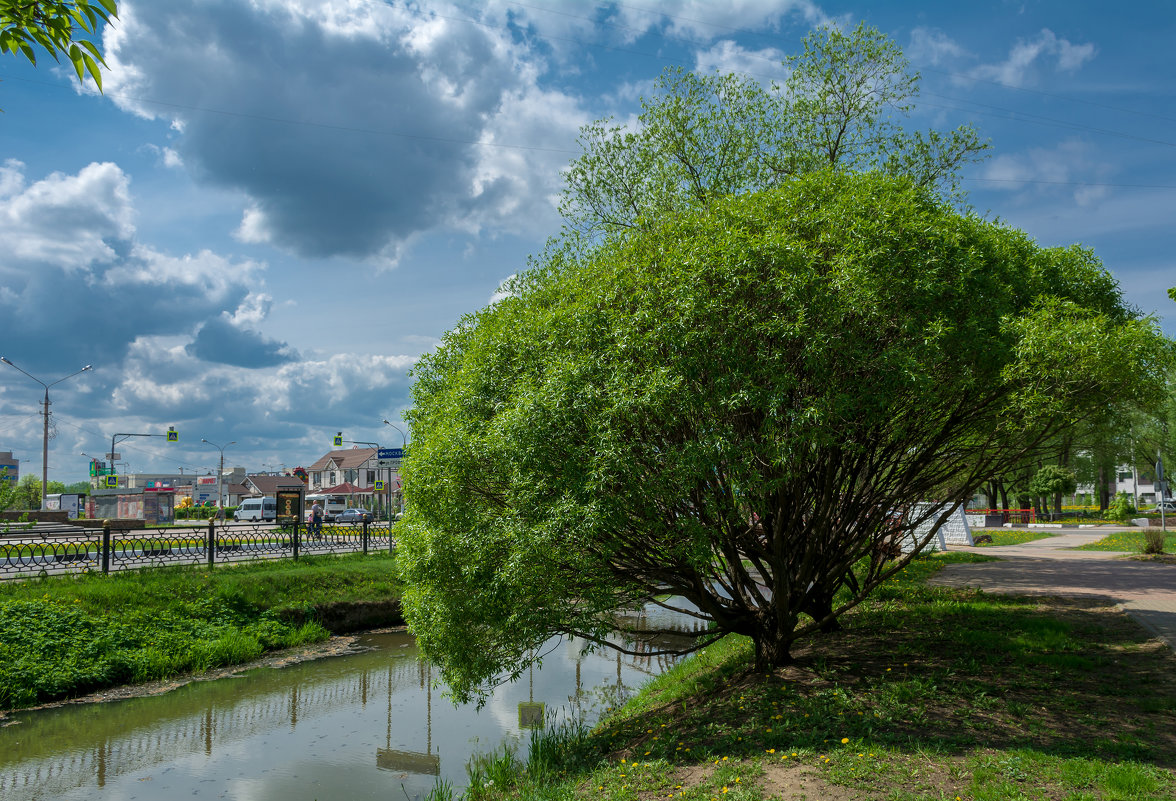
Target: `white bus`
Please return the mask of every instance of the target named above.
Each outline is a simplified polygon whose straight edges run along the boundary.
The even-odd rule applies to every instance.
[[[311,508],[316,501],[323,507],[324,522],[333,522],[336,515],[348,507],[348,495],[307,494],[305,498],[305,509],[308,519]]]

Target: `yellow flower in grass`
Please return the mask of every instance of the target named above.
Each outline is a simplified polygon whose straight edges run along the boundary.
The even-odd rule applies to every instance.
[[[842,744],[846,744],[849,742],[849,738],[845,737],[847,738],[842,738],[841,741]]]

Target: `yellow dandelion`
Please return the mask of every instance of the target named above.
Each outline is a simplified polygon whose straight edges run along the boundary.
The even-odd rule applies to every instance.
[[[841,739],[841,743],[844,744],[848,743],[849,742],[849,738],[846,737]]]
[[[776,749],[772,748],[774,749],[768,749],[766,753],[773,754],[776,752]]]

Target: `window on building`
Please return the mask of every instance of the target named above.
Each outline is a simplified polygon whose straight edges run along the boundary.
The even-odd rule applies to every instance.
[[[1123,481],[1130,481],[1132,478],[1132,472],[1118,472],[1118,480],[1122,482]]]
[[[319,471],[312,474],[312,482],[316,485],[321,485],[322,481],[322,475]]]
[[[375,479],[375,470],[368,470],[367,475],[366,484],[370,486],[374,483]]]
[[[337,473],[332,470],[329,474],[330,482],[333,486],[339,483],[337,479]]]

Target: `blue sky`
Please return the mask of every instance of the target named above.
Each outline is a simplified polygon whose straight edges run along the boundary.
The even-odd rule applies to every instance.
[[[118,447],[132,471],[207,472],[219,455],[200,438],[227,443],[226,462],[256,470],[309,464],[329,449],[331,435],[395,446],[401,437],[380,420],[398,421],[410,401],[408,371],[463,315],[477,310],[560,226],[555,204],[580,126],[608,115],[627,122],[666,66],[742,72],[766,82],[785,77],[780,62],[816,24],[874,24],[900,45],[924,80],[911,128],[950,128],[969,121],[994,145],[989,160],[964,170],[971,203],[978,211],[1029,233],[1042,245],[1087,244],[1117,277],[1127,298],[1176,336],[1176,308],[1163,291],[1176,283],[1172,220],[1176,200],[1176,11],[1166,2],[1133,2],[1129,13],[1109,14],[1104,4],[1067,2],[885,3],[760,0],[656,2],[385,2],[378,0],[126,0],[102,40],[110,65],[101,96],[45,57],[36,69],[10,55],[0,58],[0,354],[47,383],[92,363],[95,369],[54,387],[49,479],[69,482],[86,476],[86,454],[106,453],[112,433],[180,431],[180,443],[138,438]],[[40,474],[40,386],[0,364],[0,450],[13,450],[26,473]]]

